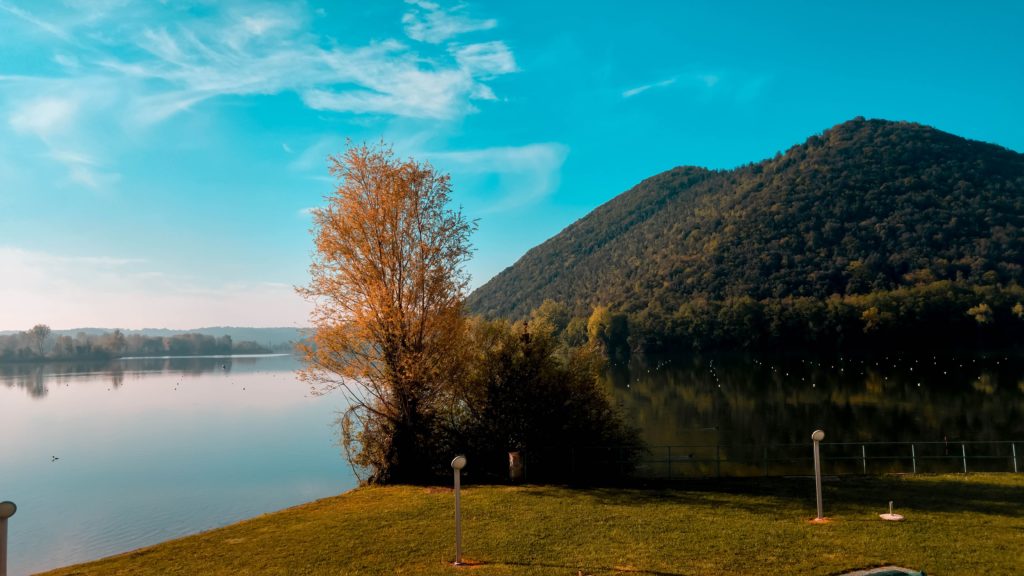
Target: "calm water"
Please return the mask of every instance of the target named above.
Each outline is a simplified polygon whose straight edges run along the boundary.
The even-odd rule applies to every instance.
[[[291,356],[124,360],[108,365],[0,366],[0,500],[14,500],[19,510],[9,521],[9,572],[14,576],[110,555],[342,492],[356,483],[336,444],[335,412],[341,408],[341,396],[309,397],[307,388],[293,377],[298,364]]]
[[[20,511],[10,520],[12,576],[118,553],[344,491],[356,484],[336,445],[335,412],[340,409],[341,396],[311,397],[293,375],[298,363],[289,356],[124,360],[111,365],[0,367],[0,498],[17,502]],[[726,446],[807,443],[812,429],[827,430],[826,442],[995,440],[1024,440],[1024,359],[1003,356],[911,358],[893,357],[875,360],[835,359],[831,361],[691,358],[653,361],[652,366],[612,369],[604,382],[651,446],[717,444]]]
[[[870,359],[786,360],[751,357],[720,359],[695,357],[651,362],[652,366],[612,370],[605,382],[629,418],[643,430],[644,439],[651,445],[710,444],[734,445],[808,443],[811,431],[824,428],[829,442],[867,442],[1024,440],[1024,358],[1002,356],[891,358]]]

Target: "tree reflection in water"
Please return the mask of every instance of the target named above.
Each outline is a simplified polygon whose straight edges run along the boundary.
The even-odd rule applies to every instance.
[[[107,361],[85,362],[21,363],[0,364],[0,385],[10,388],[21,388],[34,398],[45,398],[49,392],[49,386],[77,384],[93,381],[107,381],[114,391],[124,385],[126,376],[139,379],[152,374],[176,372],[188,377],[195,377],[212,372],[255,371],[258,367],[265,370],[272,369],[279,364],[290,370],[292,359],[286,355],[256,355],[252,356],[216,356],[127,358]]]
[[[645,440],[652,446],[696,444],[747,445],[806,443],[810,431],[820,428],[828,431],[831,442],[994,440],[1022,439],[1024,429],[1024,358],[1006,356],[844,358],[821,360],[710,356],[692,356],[682,358],[650,360],[645,364],[609,368],[603,381],[631,421],[642,429]]]

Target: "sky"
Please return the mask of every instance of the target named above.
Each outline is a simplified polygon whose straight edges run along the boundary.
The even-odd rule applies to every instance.
[[[336,183],[327,170],[327,156],[343,152],[347,142],[390,142],[398,155],[428,162],[452,176],[454,202],[479,225],[468,270],[478,287],[535,246],[646,177],[682,164],[724,169],[761,160],[855,116],[916,122],[1024,152],[1024,46],[1020,35],[1024,2],[837,2],[491,1],[459,2],[414,0],[242,2],[238,1],[0,0],[0,330],[23,330],[42,322],[54,328],[99,327],[307,326],[309,307],[293,290],[307,282],[312,245],[310,209],[322,205]]]

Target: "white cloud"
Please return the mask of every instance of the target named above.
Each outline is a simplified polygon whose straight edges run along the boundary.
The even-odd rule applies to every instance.
[[[74,55],[57,53],[53,58],[54,62],[63,67],[69,69],[76,69],[80,67],[80,62]]]
[[[456,60],[462,67],[470,72],[490,77],[514,72],[518,70],[512,53],[502,41],[491,41],[493,42],[480,43],[459,47],[452,48]]]
[[[100,190],[119,181],[111,159],[119,156],[118,143],[136,141],[140,132],[219,97],[295,93],[311,110],[445,122],[478,111],[473,102],[498,99],[487,81],[518,70],[512,51],[501,40],[453,45],[441,50],[428,49],[429,54],[394,39],[358,46],[345,46],[328,37],[316,36],[310,27],[315,13],[302,3],[211,7],[209,14],[197,19],[178,10],[155,25],[154,12],[165,9],[152,5],[127,4],[120,0],[73,2],[64,11],[49,7],[43,19],[0,0],[0,13],[7,12],[37,28],[75,40],[74,50],[57,47],[51,57],[57,66],[50,76],[0,75],[0,109],[7,110],[5,121],[15,133],[40,139],[48,149],[47,157],[63,165],[71,182]],[[470,19],[461,5],[446,9],[427,1],[409,4],[413,20],[404,23],[416,36],[438,40],[468,31],[494,28],[495,21]]]
[[[675,77],[653,83],[639,86],[625,91],[621,94],[623,98],[630,98],[654,88],[665,87],[673,84],[677,81]]]
[[[151,263],[137,259],[103,256],[74,257],[29,250],[11,246],[0,246],[0,267],[5,273],[5,280],[0,285],[0,329],[26,329],[38,323],[46,323],[55,329],[94,326],[193,328],[206,325],[307,325],[309,307],[289,285],[277,282],[228,283],[213,286],[201,285],[188,278],[172,276],[153,269]]]
[[[695,96],[702,101],[706,101],[724,99],[733,101],[739,104],[745,104],[757,99],[770,77],[762,75],[752,75],[746,72],[738,70],[729,70],[712,72],[700,71],[692,71],[661,81],[632,88],[623,92],[622,97],[627,99],[643,93],[649,90],[676,84],[686,89],[691,96]]]
[[[484,214],[522,208],[536,203],[556,191],[560,181],[561,168],[569,152],[568,146],[558,143],[537,143],[516,147],[496,147],[484,149],[422,154],[441,168],[451,173],[459,191],[475,205],[475,211]]]
[[[463,4],[459,4],[449,9],[444,9],[437,3],[418,0],[405,0],[413,7],[404,15],[402,20],[407,35],[414,40],[435,44],[443,42],[461,34],[492,29],[497,26],[497,21],[493,19],[474,19],[464,14],[467,7]]]
[[[89,155],[71,150],[62,150],[54,148],[51,152],[50,156],[65,166],[68,171],[69,178],[74,183],[85,186],[94,190],[107,190],[119,182],[121,177],[119,173],[106,171],[100,163]]]
[[[78,102],[70,98],[42,97],[24,102],[9,116],[9,125],[19,132],[32,134],[45,139],[57,130],[67,127],[72,120],[78,107]]]
[[[134,41],[150,58],[127,59],[109,56],[97,62],[102,73],[118,75],[143,92],[130,98],[133,109],[131,117],[143,125],[160,122],[209,99],[224,95],[276,94],[287,91],[297,92],[308,107],[318,110],[419,118],[448,119],[474,112],[471,99],[494,99],[493,91],[482,81],[517,70],[513,55],[504,43],[497,41],[452,48],[448,62],[426,58],[398,41],[388,40],[357,48],[321,47],[316,38],[302,32],[302,16],[283,12],[270,15],[248,15],[229,22],[201,22],[169,28],[143,28]]]
[[[106,189],[119,181],[119,174],[105,170],[100,162],[90,155],[81,152],[75,149],[67,136],[73,129],[76,116],[81,105],[79,101],[73,98],[42,96],[24,101],[13,111],[8,120],[9,125],[17,132],[32,135],[40,139],[49,150],[48,157],[66,167],[68,177],[72,183],[95,190]]]

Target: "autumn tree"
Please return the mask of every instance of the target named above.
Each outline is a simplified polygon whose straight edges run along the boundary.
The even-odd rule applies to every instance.
[[[306,348],[306,365],[299,375],[318,394],[338,389],[344,392],[349,405],[342,417],[342,441],[350,461],[370,482],[416,482],[428,479],[433,460],[430,448],[455,396],[453,391],[463,365],[460,359],[460,341],[464,332],[463,302],[469,280],[462,267],[471,254],[469,238],[476,225],[449,206],[451,190],[449,175],[438,173],[430,164],[398,159],[391,148],[382,143],[374,146],[350,146],[343,155],[329,157],[329,172],[340,180],[333,194],[326,197],[326,206],[313,210],[315,245],[309,286],[298,290],[315,306],[310,317],[316,329],[312,345]]]

